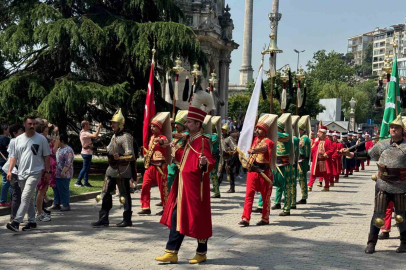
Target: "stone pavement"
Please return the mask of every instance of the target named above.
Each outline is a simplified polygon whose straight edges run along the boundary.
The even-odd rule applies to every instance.
[[[316,186],[309,195],[308,204],[293,210],[290,217],[277,217],[278,211],[271,211],[270,225],[259,227],[252,225],[246,228],[236,226],[241,217],[245,191],[244,181],[237,182],[237,192],[233,194],[222,193],[222,199],[212,199],[213,236],[209,241],[208,261],[198,266],[188,264],[188,260],[194,256],[196,246],[196,239],[186,238],[179,254],[180,263],[167,265],[157,263],[154,258],[163,254],[168,236],[168,229],[159,224],[159,217],[152,215],[143,217],[133,214],[134,227],[129,228],[114,228],[92,229],[89,224],[97,219],[100,205],[96,206],[94,199],[72,204],[72,212],[53,212],[51,222],[39,224],[38,230],[26,233],[13,234],[4,227],[9,217],[0,217],[0,268],[29,269],[194,269],[384,269],[406,269],[406,254],[398,254],[394,251],[399,244],[397,228],[393,229],[391,239],[378,242],[377,253],[368,256],[364,252],[373,208],[374,184],[370,177],[376,167],[374,162],[365,170],[349,178],[342,178],[340,183],[334,187],[327,193],[320,192],[321,188]],[[115,199],[110,223],[118,223],[121,219],[121,212]],[[157,188],[153,188],[152,205],[153,214],[161,210],[155,206],[159,199]],[[139,192],[133,195],[134,212],[140,210]],[[254,214],[250,223],[254,224],[260,220],[260,214]],[[225,192],[228,188],[227,183],[223,184],[220,191]]]

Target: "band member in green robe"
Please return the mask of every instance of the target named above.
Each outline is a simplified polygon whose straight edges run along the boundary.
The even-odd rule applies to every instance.
[[[296,115],[292,116],[292,121],[293,141],[294,161],[293,166],[292,166],[294,171],[293,176],[294,180],[293,189],[292,191],[293,195],[291,209],[296,209],[297,186],[297,179],[299,175],[299,168],[298,164],[299,156],[299,150],[300,136],[298,124],[300,117],[300,116]]]
[[[278,120],[278,131],[277,154],[277,167],[274,171],[274,180],[273,182],[276,187],[275,204],[272,208],[272,210],[281,209],[281,202],[282,194],[285,194],[285,200],[283,210],[278,216],[289,216],[291,207],[293,204],[294,187],[295,183],[294,175],[294,171],[292,166],[294,158],[294,152],[290,150],[293,149],[292,130],[292,121],[290,113],[284,113]],[[259,198],[258,208],[254,211],[257,212],[262,210],[262,197]]]
[[[213,186],[213,190],[214,194],[210,197],[213,198],[219,198],[221,197],[219,187],[220,183],[219,178],[219,166],[223,166],[222,165],[220,161],[222,161],[221,140],[222,139],[221,134],[221,117],[219,116],[212,116],[211,119],[211,132],[210,136],[212,145],[212,154],[216,161],[216,163],[213,169],[210,174],[210,178]]]
[[[186,110],[179,110],[176,115],[174,123],[175,127],[175,131],[172,134],[173,140],[171,146],[172,164],[168,166],[168,192],[169,192],[176,176],[178,172],[178,167],[179,161],[175,160],[175,155],[176,151],[180,148],[184,148],[186,143],[186,139],[187,133],[185,129],[185,124],[187,119],[187,115],[188,111]]]
[[[311,133],[310,115],[305,115],[300,118],[299,123],[300,140],[299,147],[299,162],[298,160],[299,184],[301,189],[302,199],[296,203],[299,204],[306,204],[308,196],[307,181],[307,172],[309,171],[310,167],[311,140],[310,140],[309,136],[307,135]]]

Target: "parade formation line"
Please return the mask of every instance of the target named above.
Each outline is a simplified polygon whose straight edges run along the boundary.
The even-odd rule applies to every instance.
[[[378,240],[377,252],[371,256],[365,256],[364,249],[367,238],[366,229],[369,225],[373,207],[374,182],[369,179],[376,170],[376,163],[372,162],[366,169],[347,178],[341,178],[339,183],[330,188],[330,192],[320,192],[321,188],[315,186],[310,194],[306,205],[298,205],[297,210],[291,210],[291,217],[278,217],[279,210],[271,210],[270,225],[264,226],[254,226],[262,215],[252,213],[252,226],[241,228],[236,224],[240,221],[245,195],[245,178],[236,180],[236,193],[226,193],[229,184],[225,181],[220,187],[222,194],[221,199],[211,199],[214,237],[210,238],[210,250],[207,263],[199,265],[199,269],[284,269],[370,269],[385,265],[390,269],[404,269],[404,256],[394,252],[399,243],[397,228],[393,228],[390,240]],[[28,267],[32,268],[109,269],[182,269],[189,267],[188,260],[192,258],[196,247],[196,239],[185,238],[182,249],[179,253],[179,264],[164,265],[154,261],[155,257],[162,254],[168,235],[168,229],[159,224],[160,217],[155,215],[145,216],[133,215],[133,227],[122,228],[108,227],[101,229],[94,229],[90,225],[101,207],[92,199],[71,204],[72,211],[55,213],[51,222],[41,224],[39,229],[19,235],[10,233],[4,226],[9,220],[8,216],[0,216],[0,227],[1,249],[0,264],[7,268],[11,267],[18,268]],[[122,212],[118,199],[114,199],[114,203],[110,219],[112,225],[122,220]],[[157,187],[151,189],[151,209],[154,214],[161,208],[154,205],[159,202],[160,195]],[[136,193],[131,195],[135,210],[140,207],[140,193]],[[255,206],[260,194],[256,194],[254,204]]]

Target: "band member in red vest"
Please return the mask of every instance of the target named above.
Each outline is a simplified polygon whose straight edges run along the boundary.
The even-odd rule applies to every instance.
[[[367,151],[373,147],[373,142],[374,141],[370,140],[370,135],[367,131],[365,134],[365,141],[368,141],[365,143],[365,147],[366,151]],[[367,159],[367,165],[368,167],[370,163],[370,159]]]
[[[141,193],[141,205],[142,211],[137,214],[141,215],[147,215],[151,214],[150,205],[151,187],[153,184],[158,185],[161,197],[161,203],[164,208],[168,197],[168,164],[171,164],[171,154],[170,143],[172,134],[171,129],[170,116],[168,112],[160,112],[151,121],[151,126],[150,126],[152,135],[150,139],[148,149],[144,149],[145,153],[144,160],[145,174],[144,172],[143,183]],[[158,215],[162,215],[163,211],[156,214]]]
[[[333,174],[334,182],[337,183],[339,182],[340,173],[342,169],[342,163],[341,158],[342,160],[342,155],[337,152],[343,148],[343,144],[340,142],[338,140],[340,136],[340,132],[336,131],[333,134],[333,147],[335,150],[332,156],[332,162]]]
[[[179,167],[179,172],[172,186],[167,204],[160,222],[170,228],[169,239],[166,245],[165,254],[155,259],[158,261],[176,263],[178,260],[178,252],[184,239],[185,235],[197,239],[198,245],[194,258],[188,262],[194,264],[206,261],[207,245],[208,238],[212,237],[212,227],[210,197],[210,173],[214,168],[216,161],[211,152],[211,139],[205,136],[204,137],[202,125],[207,112],[215,108],[211,95],[203,91],[199,91],[194,93],[192,101],[188,111],[187,120],[185,126],[189,135],[183,152],[176,152],[175,158],[180,161]],[[206,111],[200,109],[204,104],[206,107]]]
[[[332,173],[331,162],[330,162],[333,152],[333,148],[331,144],[331,141],[326,139],[327,127],[323,126],[319,126],[319,129],[317,134],[318,138],[314,141],[311,152],[312,154],[312,159],[311,174],[310,179],[308,185],[308,191],[312,191],[313,185],[317,177],[323,177],[325,181],[325,186],[322,191],[329,191],[329,180]]]

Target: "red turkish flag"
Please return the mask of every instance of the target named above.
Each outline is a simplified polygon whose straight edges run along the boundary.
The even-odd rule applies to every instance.
[[[151,120],[155,115],[156,113],[154,95],[154,62],[152,62],[151,67],[149,80],[147,93],[144,113],[143,132],[143,145],[145,149],[148,149],[150,130],[150,124]],[[143,149],[143,153],[145,154],[145,152]]]

